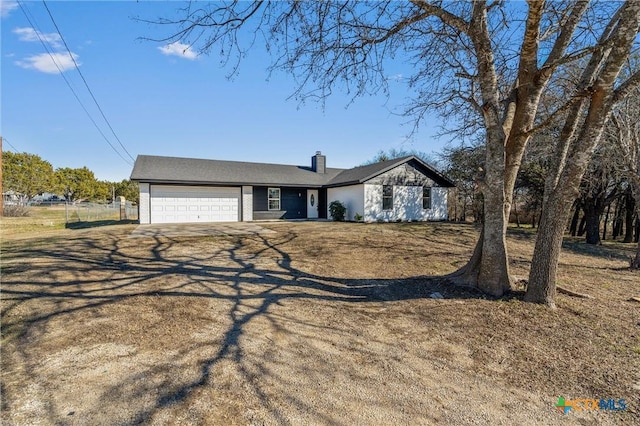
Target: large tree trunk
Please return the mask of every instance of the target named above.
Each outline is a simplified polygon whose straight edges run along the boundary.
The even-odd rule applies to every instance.
[[[571,236],[576,236],[578,225],[579,217],[580,219],[581,204],[579,200],[577,200],[574,204],[575,209],[574,212],[571,222],[570,228],[570,232]]]
[[[583,215],[581,219],[579,224],[578,229],[577,235],[580,237],[583,237],[581,236],[585,235],[586,229],[586,215]]]
[[[497,223],[490,224],[482,223],[482,229],[470,260],[460,269],[444,277],[455,285],[475,288],[494,296],[499,297],[511,290],[512,285],[505,239],[506,231],[500,229]],[[485,236],[489,234],[489,239]]]
[[[622,198],[618,198],[616,205],[613,222],[612,237],[615,240],[618,236],[622,235],[624,221],[622,217],[623,212],[625,209],[625,203]]]
[[[625,201],[625,236],[623,242],[626,243],[630,243],[634,241],[634,236],[633,232],[634,228],[634,211],[636,206],[634,198],[630,191],[626,194]]]
[[[639,241],[636,249],[636,253],[634,258],[633,258],[631,262],[630,267],[632,270],[639,270],[640,268],[640,241]]]
[[[586,243],[594,245],[600,244],[600,218],[602,213],[597,205],[596,201],[592,199],[588,199],[584,206],[585,221],[586,227]]]
[[[485,197],[485,206],[505,205],[504,209],[500,210],[496,208],[485,208],[485,216],[483,246],[482,254],[479,267],[478,282],[478,286],[481,290],[494,296],[501,296],[505,293],[511,290],[512,284],[507,253],[506,240],[507,220],[509,207],[504,204],[504,198],[498,194],[494,194]]]
[[[511,290],[512,284],[509,267],[506,240],[507,219],[510,207],[505,201],[503,189],[504,161],[499,149],[487,149],[487,168],[482,187],[483,199],[482,230],[472,256],[467,264],[457,271],[447,276],[452,283],[457,285],[474,287],[488,294],[498,297]],[[488,142],[486,146],[492,145],[497,148],[501,144]],[[498,131],[492,138],[500,138],[500,132]],[[499,210],[498,206],[503,206]]]
[[[555,307],[556,281],[559,257],[568,216],[570,212],[571,202],[564,201],[562,194],[554,194],[545,204],[540,220],[529,279],[529,283],[525,297],[525,301],[545,304],[550,307]]]
[[[602,130],[603,124],[580,135],[592,139],[583,139],[582,146],[574,148],[574,154],[567,158],[564,166],[557,163],[556,167],[562,167],[549,176],[537,235],[527,289],[525,296],[525,301],[542,304],[555,308],[556,281],[558,265],[564,233],[571,211],[572,200],[576,198],[579,192],[580,181],[586,169],[589,156],[584,154],[592,151],[601,134],[594,130]],[[571,144],[569,140],[565,140],[560,143]],[[582,155],[573,156],[582,150]]]
[[[609,203],[607,207],[607,211],[603,222],[603,226],[602,241],[606,240],[607,238],[606,236],[607,232],[610,215],[611,209],[611,204],[613,203]]]
[[[631,185],[634,205],[636,209],[637,216],[636,225],[636,233],[640,235],[640,174],[632,175],[632,183]],[[635,255],[631,262],[630,267],[633,270],[640,270],[640,237],[637,241],[637,246]]]

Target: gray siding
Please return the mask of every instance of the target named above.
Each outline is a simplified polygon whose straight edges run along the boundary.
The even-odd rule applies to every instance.
[[[268,211],[268,187],[257,187],[257,186],[253,188],[253,212],[260,211]]]
[[[281,211],[268,211],[268,187],[254,187],[253,196],[253,206],[254,214],[253,216],[255,220],[266,219],[298,219],[307,217],[307,210],[306,199],[307,193],[305,188],[292,188],[280,187],[281,193]]]

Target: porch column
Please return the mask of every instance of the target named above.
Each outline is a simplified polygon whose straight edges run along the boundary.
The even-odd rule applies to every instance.
[[[150,187],[149,183],[139,183],[139,224],[150,224]]]
[[[247,221],[253,221],[253,186],[242,186],[242,221],[246,222]]]

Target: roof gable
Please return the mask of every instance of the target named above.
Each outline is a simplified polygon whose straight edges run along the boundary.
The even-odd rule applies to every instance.
[[[346,186],[368,182],[396,168],[405,164],[409,164],[423,175],[431,180],[439,186],[450,187],[455,186],[454,182],[446,177],[434,168],[417,157],[413,156],[408,156],[344,170],[329,182],[327,186],[331,187]]]

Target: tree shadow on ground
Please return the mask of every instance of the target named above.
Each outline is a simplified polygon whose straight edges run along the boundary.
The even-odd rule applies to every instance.
[[[4,242],[2,303],[3,419],[12,424],[126,424],[149,423],[176,424],[401,423],[471,423],[491,410],[501,409],[493,419],[509,418],[515,424],[528,424],[531,412],[542,409],[529,390],[543,383],[545,393],[603,394],[630,397],[626,386],[637,378],[634,354],[619,344],[621,337],[635,333],[636,313],[630,307],[615,314],[617,299],[603,307],[587,301],[564,301],[567,307],[553,311],[517,302],[523,292],[506,296],[503,303],[484,302],[484,296],[471,290],[450,287],[437,277],[373,279],[365,277],[397,277],[408,271],[439,271],[464,257],[473,235],[466,233],[452,244],[449,237],[440,242],[432,234],[446,231],[446,227],[354,227],[328,223],[319,229],[302,224],[294,227],[273,225],[274,234],[238,236],[127,238],[126,230],[114,227],[82,232],[65,232],[63,237]],[[462,412],[456,409],[455,400],[475,401]],[[436,290],[449,300],[427,300]],[[506,395],[513,402],[512,408],[500,406]],[[573,359],[569,369],[556,359]],[[430,256],[433,251],[448,253],[441,259]],[[610,334],[609,324],[615,324],[617,334]],[[333,259],[352,260],[333,265]]]
[[[599,245],[587,244],[584,239],[570,238],[565,238],[562,245],[562,249],[578,254],[590,256],[605,259],[610,259],[628,261],[636,246],[634,243],[629,244],[627,253],[622,249],[601,244]]]
[[[272,407],[268,397],[254,377],[256,369],[268,373],[266,367],[255,360],[248,366],[242,343],[248,325],[263,319],[278,327],[272,309],[290,301],[321,301],[335,303],[383,303],[428,297],[436,291],[448,298],[485,298],[482,294],[472,289],[452,288],[437,277],[415,277],[404,279],[352,279],[316,275],[294,266],[298,261],[285,248],[299,236],[293,231],[276,237],[259,235],[221,238],[161,238],[128,240],[119,235],[107,235],[97,238],[82,236],[55,244],[47,243],[10,247],[6,250],[3,271],[3,336],[26,365],[34,361],[30,346],[34,338],[70,319],[100,317],[103,308],[144,299],[168,300],[215,301],[216,306],[225,306],[226,328],[215,333],[210,341],[184,350],[188,352],[203,351],[208,355],[198,360],[199,371],[188,380],[159,380],[169,370],[180,375],[171,364],[180,364],[187,354],[178,352],[176,359],[123,378],[121,382],[105,388],[100,401],[104,408],[114,404],[113,395],[119,395],[120,403],[155,395],[118,422],[134,425],[149,420],[161,410],[181,404],[213,381],[212,372],[220,363],[231,361],[247,383],[254,383],[253,390],[263,407],[274,415],[275,421],[284,422],[282,414]],[[59,401],[49,400],[49,420],[53,423],[64,422]],[[14,403],[15,388],[3,389],[8,411]],[[163,384],[150,386],[149,377],[154,377]],[[290,395],[296,405],[306,404]]]
[[[120,220],[115,219],[111,220],[102,220],[88,221],[70,222],[65,224],[65,228],[70,229],[87,229],[91,228],[107,226],[116,225],[125,225],[136,224],[139,222],[136,220]]]

